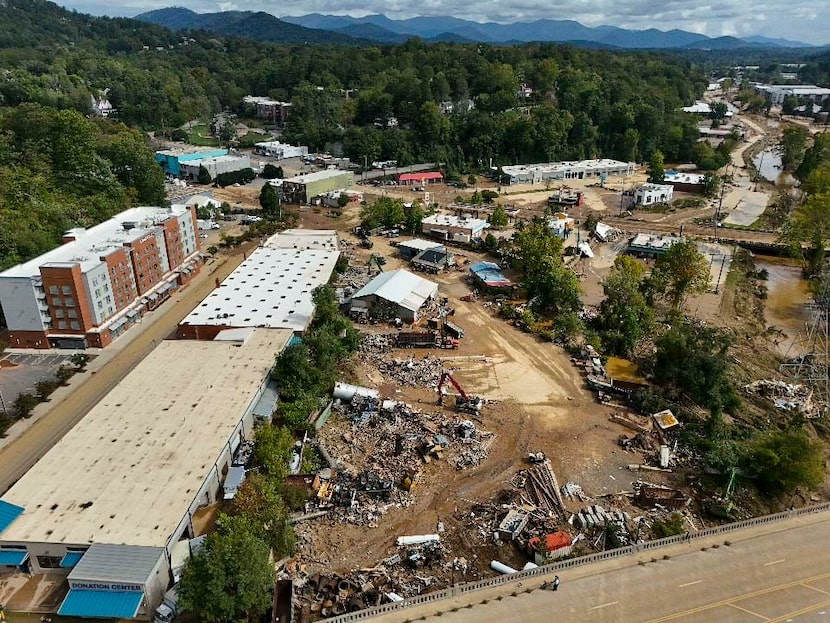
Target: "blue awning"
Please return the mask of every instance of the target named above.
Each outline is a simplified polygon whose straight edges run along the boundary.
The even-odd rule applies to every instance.
[[[83,556],[85,552],[68,552],[62,559],[60,562],[60,568],[72,568],[76,566]]]
[[[92,618],[107,618],[128,619],[135,618],[143,598],[143,592],[137,591],[122,592],[110,591],[71,589],[65,598],[58,611],[58,615]]]
[[[0,534],[20,515],[24,512],[24,508],[7,502],[0,499]]]
[[[9,567],[13,567],[21,566],[25,562],[29,555],[28,551],[24,550],[0,550],[0,566]]]

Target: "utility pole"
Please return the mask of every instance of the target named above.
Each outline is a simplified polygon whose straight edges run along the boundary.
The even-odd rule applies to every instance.
[[[726,184],[726,176],[725,174],[721,180],[721,189],[720,196],[714,220],[715,240],[717,243],[718,239],[718,230],[720,213],[725,192]],[[728,171],[728,165],[727,168]]]
[[[621,190],[620,207],[619,213],[618,217],[622,217],[624,200],[625,192],[625,187],[627,178],[624,178],[623,181]]]

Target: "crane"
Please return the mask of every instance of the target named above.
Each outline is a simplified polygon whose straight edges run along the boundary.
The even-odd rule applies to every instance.
[[[449,372],[444,371],[442,375],[437,389],[439,396],[438,404],[443,406],[444,390],[445,382],[449,381],[459,394],[455,399],[455,405],[457,410],[467,412],[473,414],[478,414],[483,406],[484,402],[480,397],[473,396],[469,396],[452,376]]]

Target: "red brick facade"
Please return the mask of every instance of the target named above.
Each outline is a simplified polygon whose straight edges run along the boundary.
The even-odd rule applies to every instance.
[[[178,219],[171,218],[163,223],[164,231],[164,238],[167,250],[167,254],[170,267],[174,268],[180,265],[185,259],[184,249],[181,237],[181,232]]]
[[[14,348],[48,348],[50,347],[46,331],[10,331],[7,335],[8,346]]]
[[[106,263],[112,289],[112,293],[116,312],[125,308],[134,301],[138,294],[132,276],[132,264],[125,248],[121,248],[100,259]]]
[[[138,294],[142,295],[160,282],[164,272],[161,262],[160,254],[154,234],[150,233],[140,239],[126,244],[132,251],[131,258]]]
[[[83,282],[80,265],[76,264],[69,266],[41,266],[40,270],[52,324],[50,333],[83,335],[94,326],[94,318]]]
[[[177,332],[177,338],[181,339],[202,340],[212,340],[222,331],[233,327],[222,325],[179,325]]]

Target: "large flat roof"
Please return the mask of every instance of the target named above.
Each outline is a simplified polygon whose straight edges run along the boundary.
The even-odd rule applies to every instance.
[[[574,170],[593,171],[608,169],[615,169],[633,166],[633,163],[628,163],[610,159],[592,159],[594,160],[572,161],[567,161],[521,165],[510,165],[501,167],[504,173],[511,176],[530,173],[534,171],[545,172]]]
[[[127,242],[137,240],[150,233],[162,222],[171,216],[184,214],[188,209],[185,205],[173,205],[170,209],[158,207],[137,207],[124,211],[89,229],[78,228],[70,231],[76,236],[76,240],[62,245],[27,262],[15,266],[0,273],[0,277],[35,277],[40,275],[39,268],[45,264],[69,265],[80,264],[81,270],[85,272],[99,263],[101,258],[122,247]],[[133,228],[125,229],[124,223],[134,224]]]
[[[296,176],[284,179],[282,183],[287,183],[308,184],[313,182],[340,176],[346,176],[351,174],[351,172],[337,169],[327,169],[325,170],[317,171]]]
[[[2,541],[79,544],[102,543],[164,547],[201,487],[208,473],[264,381],[276,357],[292,336],[292,331],[255,330],[242,342],[192,341],[164,341],[142,361],[4,495],[3,499],[26,509],[2,532]]]
[[[273,248],[266,246],[257,249],[181,322],[183,326],[210,325],[214,326],[282,328],[300,332],[305,330],[314,312],[312,293],[315,288],[328,282],[339,256],[338,250],[326,248]]]
[[[287,229],[282,232],[275,234],[265,241],[263,246],[274,249],[320,249],[339,250],[338,238],[336,230]]]

